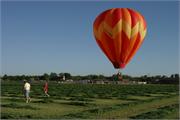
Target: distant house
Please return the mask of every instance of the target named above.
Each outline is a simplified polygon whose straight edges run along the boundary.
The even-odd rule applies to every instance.
[[[116,81],[117,84],[130,84],[130,81],[128,80],[124,79],[120,81]]]
[[[74,83],[82,84],[86,84],[91,83],[91,80],[76,80],[78,81],[74,81]]]
[[[66,80],[65,75],[63,75],[62,80],[66,81],[64,80]]]
[[[147,84],[147,82],[137,82],[137,84]]]
[[[104,80],[104,84],[115,84],[115,81]]]
[[[104,84],[106,83],[102,80],[98,81],[96,81],[95,84]]]
[[[63,83],[73,83],[75,82],[71,79],[70,79],[63,81]]]

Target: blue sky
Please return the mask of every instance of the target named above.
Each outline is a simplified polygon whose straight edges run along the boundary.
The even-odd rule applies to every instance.
[[[132,8],[140,12],[145,18],[147,22],[147,34],[143,44],[135,56],[122,72],[124,74],[128,74],[134,76],[148,74],[153,75],[162,74],[169,75],[173,73],[178,73],[178,43],[178,38],[179,28],[178,24],[179,20],[178,15],[178,2],[155,2],[151,1],[147,2],[94,2],[96,1],[86,2],[79,1],[73,2],[32,2],[9,2],[1,2],[1,12],[2,36],[1,40],[2,62],[2,74],[16,75],[27,74],[40,74],[54,72],[58,73],[63,72],[68,72],[74,75],[99,74],[110,75],[117,72],[112,65],[101,51],[95,41],[93,34],[93,22],[97,15],[103,11],[115,7],[125,7]]]

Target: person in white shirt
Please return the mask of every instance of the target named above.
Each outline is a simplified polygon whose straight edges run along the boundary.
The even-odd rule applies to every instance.
[[[26,81],[24,81],[24,92],[26,100],[26,103],[30,102],[30,100],[31,100],[29,95],[30,93],[31,86],[30,83],[29,83]]]

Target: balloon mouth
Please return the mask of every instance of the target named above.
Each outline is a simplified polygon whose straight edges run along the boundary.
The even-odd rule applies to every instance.
[[[121,69],[125,68],[126,64],[124,63],[122,63],[119,65]]]
[[[113,63],[114,68],[118,69],[122,69],[125,68],[126,64],[124,63],[119,63],[121,64],[115,63]]]

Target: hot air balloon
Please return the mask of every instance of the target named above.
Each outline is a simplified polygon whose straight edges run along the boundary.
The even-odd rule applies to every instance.
[[[123,69],[130,61],[142,44],[146,34],[147,29],[146,27],[146,23],[144,17],[138,12],[132,9],[126,8],[112,8],[101,13],[95,20],[93,26],[93,30],[96,41],[99,46],[104,53],[111,62],[116,69]]]

